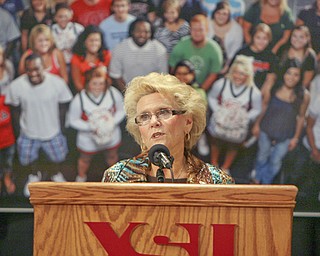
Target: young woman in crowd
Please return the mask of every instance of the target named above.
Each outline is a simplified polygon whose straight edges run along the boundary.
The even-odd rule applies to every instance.
[[[277,53],[280,47],[285,44],[288,40],[290,36],[291,31],[294,26],[293,17],[291,9],[287,6],[287,0],[259,0],[251,5],[244,15],[243,20],[243,26],[245,43],[248,45],[251,43],[252,39],[251,33],[255,26],[260,23],[264,23],[270,26],[272,33],[272,40],[269,46],[273,53]]]
[[[261,92],[254,84],[253,78],[254,74],[252,62],[252,58],[242,55],[237,56],[225,78],[219,79],[213,86],[208,95],[208,101],[212,114],[207,128],[211,138],[211,164],[219,166],[223,169],[228,171],[233,163],[241,146],[245,142],[249,128],[249,124],[254,122],[260,113],[262,107],[261,96]],[[225,156],[221,165],[219,164],[220,156],[223,150],[225,150]]]
[[[173,48],[181,38],[185,36],[190,34],[190,27],[188,22],[180,18],[180,12],[181,8],[179,0],[165,0],[162,5],[163,11],[163,22],[161,26],[157,29],[154,35],[154,38],[161,42],[166,48],[168,53],[170,54]]]
[[[216,7],[212,14],[210,23],[208,36],[216,41],[220,46],[223,52],[224,56],[224,66],[220,74],[225,74],[227,71],[231,61],[233,58],[236,52],[240,50],[243,44],[243,32],[242,28],[236,21],[231,18],[231,10],[229,2],[219,2]]]
[[[253,133],[258,137],[258,150],[255,169],[256,171],[256,183],[271,184],[276,176],[279,172],[284,158],[288,151],[293,150],[298,145],[304,124],[306,111],[310,100],[310,96],[307,90],[301,85],[301,69],[295,60],[289,60],[286,64],[286,71],[283,76],[272,89],[271,97],[265,110],[260,116],[253,129]]]
[[[20,25],[21,31],[21,46],[22,52],[24,52],[31,46],[28,46],[28,40],[29,34],[34,26],[38,25],[39,24],[45,24],[49,26],[53,25],[53,15],[50,7],[46,0],[30,0],[30,8],[29,8],[23,12],[21,19]]]
[[[283,67],[287,61],[295,59],[297,63],[299,63],[301,70],[302,83],[305,88],[309,88],[311,82],[315,75],[316,68],[317,64],[316,53],[311,47],[311,35],[309,29],[305,26],[298,26],[293,29],[289,43],[281,48],[278,53],[280,60],[280,78],[283,74]]]
[[[312,5],[308,6],[299,12],[296,22],[297,27],[298,26],[303,25],[307,26],[312,36],[311,39],[311,44],[317,55],[317,60],[320,65],[320,43],[319,45],[320,37],[320,21],[319,23],[320,17],[320,0],[316,0]]]
[[[111,59],[111,53],[104,45],[103,33],[100,28],[94,25],[88,25],[85,29],[79,36],[72,50],[73,52],[73,56],[71,60],[71,75],[74,88],[77,91],[81,91],[85,86],[85,78],[84,76],[85,72],[93,68],[94,67],[102,65],[103,66],[108,67]]]
[[[71,103],[69,111],[69,116],[70,126],[78,131],[76,144],[79,152],[78,165],[77,164],[78,174],[75,181],[82,182],[87,181],[87,173],[93,158],[96,154],[100,153],[104,154],[107,167],[115,164],[118,160],[118,151],[121,141],[121,137],[120,122],[124,119],[125,115],[123,108],[123,98],[121,93],[115,88],[108,84],[106,67],[100,66],[90,70],[85,73],[85,88],[76,95]]]
[[[39,24],[34,27],[31,32],[29,38],[29,43],[30,47],[22,56],[20,60],[19,67],[19,73],[21,74],[25,73],[25,58],[33,53],[39,54],[43,60],[44,66],[47,72],[57,75],[61,77],[68,83],[68,74],[65,60],[63,54],[60,50],[55,47],[53,36],[49,27],[43,24]]]
[[[270,91],[276,80],[277,75],[276,75],[278,67],[278,60],[275,54],[272,53],[268,46],[272,40],[272,32],[269,26],[263,23],[259,23],[255,28],[253,32],[251,44],[247,46],[240,50],[236,55],[243,55],[248,56],[253,58],[254,76],[254,81],[256,86],[261,90],[263,98],[269,99],[270,95]]]

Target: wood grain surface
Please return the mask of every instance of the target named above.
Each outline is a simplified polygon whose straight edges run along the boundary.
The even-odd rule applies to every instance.
[[[293,209],[295,205],[296,187],[288,185],[283,186],[273,185],[213,185],[167,184],[119,184],[97,183],[62,183],[41,182],[29,184],[31,194],[30,200],[34,207],[34,255],[64,255],[68,256],[89,255],[108,255],[85,222],[109,222],[119,237],[127,229],[129,222],[140,222],[147,223],[136,228],[131,236],[131,243],[136,252],[149,255],[178,256],[190,255],[181,247],[157,245],[152,238],[159,235],[168,236],[172,242],[189,242],[189,233],[182,227],[175,224],[180,223],[188,223],[201,224],[199,239],[199,256],[213,255],[213,232],[211,224],[236,224],[234,255],[248,256],[255,255],[291,255],[291,244]]]

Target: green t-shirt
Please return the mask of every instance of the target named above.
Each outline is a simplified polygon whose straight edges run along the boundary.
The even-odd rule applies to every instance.
[[[196,80],[200,85],[204,82],[208,75],[213,73],[217,73],[221,70],[223,61],[222,51],[219,45],[214,41],[209,38],[207,42],[204,47],[200,48],[195,47],[192,43],[190,36],[186,36],[174,47],[169,59],[169,66],[174,67],[179,61],[184,60],[188,60],[192,62],[195,67],[196,75]]]

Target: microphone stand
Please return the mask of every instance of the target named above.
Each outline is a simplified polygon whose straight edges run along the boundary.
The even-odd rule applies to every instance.
[[[162,167],[159,167],[156,174],[157,179],[158,183],[164,183],[165,177],[164,178],[164,173]]]

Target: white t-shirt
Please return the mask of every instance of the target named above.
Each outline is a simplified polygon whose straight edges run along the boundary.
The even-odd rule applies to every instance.
[[[53,74],[45,73],[44,81],[40,84],[36,85],[32,85],[29,81],[27,74],[22,75],[13,81],[9,86],[5,103],[14,106],[21,106],[20,125],[21,133],[32,139],[45,140],[50,140],[60,132],[59,105],[61,103],[66,103],[72,100],[72,94],[68,86],[62,78]]]
[[[114,17],[114,14],[113,14],[101,22],[99,26],[103,32],[104,36],[104,40],[107,47],[110,50],[114,49],[117,44],[118,44],[125,39],[128,38],[129,27],[132,22],[137,18],[129,13],[125,21],[121,22],[117,21]]]
[[[66,63],[68,64],[71,62],[72,54],[72,48],[78,38],[79,34],[81,34],[84,29],[84,27],[80,24],[73,22],[69,22],[65,28],[63,29],[57,24],[53,24],[51,28],[51,29],[56,46],[59,49],[63,52]]]
[[[308,115],[314,119],[315,119],[315,123],[313,127],[313,131],[315,142],[316,147],[320,150],[320,95],[316,95],[318,96],[313,100],[311,102],[308,110],[309,114]],[[306,148],[310,150],[311,150],[308,140],[306,135],[303,139],[303,143]]]
[[[241,26],[234,20],[231,20],[231,25],[230,29],[226,34],[223,41],[227,58],[230,61],[241,48],[242,48],[243,44],[243,30]],[[212,20],[210,20],[209,23],[209,28],[208,37],[212,39],[215,33]]]
[[[76,144],[79,149],[86,152],[95,152],[106,149],[111,148],[117,145],[121,142],[121,130],[119,125],[124,118],[125,114],[123,106],[123,97],[121,93],[115,87],[111,87],[105,92],[107,93],[98,98],[89,97],[85,90],[83,90],[75,96],[70,105],[68,116],[70,126],[78,131],[77,136],[77,140]],[[98,109],[104,109],[112,114],[114,121],[115,128],[113,132],[113,136],[110,142],[103,145],[98,145],[93,138],[93,133],[92,129],[88,120],[87,121],[82,118],[82,111],[80,97],[80,93],[83,104],[83,108],[88,118],[92,112]]]
[[[117,79],[122,77],[126,83],[130,82],[134,77],[146,75],[152,72],[164,73],[168,73],[168,64],[166,48],[157,40],[149,40],[146,44],[141,47],[138,46],[134,43],[132,37],[124,40],[119,44],[116,47],[113,51],[113,55],[110,63],[109,74],[111,77]]]

